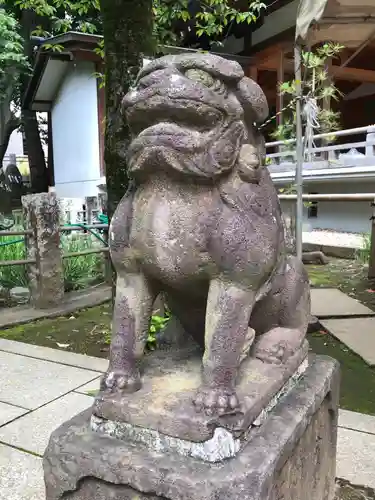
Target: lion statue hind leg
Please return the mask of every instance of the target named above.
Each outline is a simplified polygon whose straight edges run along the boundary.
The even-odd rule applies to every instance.
[[[292,256],[288,256],[279,272],[275,275],[270,292],[255,305],[250,321],[250,326],[255,330],[257,337],[252,349],[252,356],[266,362],[278,364],[283,363],[301,347],[306,335],[310,311],[310,301],[309,280],[305,269],[301,261]]]

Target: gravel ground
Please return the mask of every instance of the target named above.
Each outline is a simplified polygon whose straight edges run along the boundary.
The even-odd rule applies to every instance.
[[[314,231],[306,232],[308,231],[303,232],[303,242],[306,243],[319,244],[323,245],[351,248],[360,249],[363,245],[363,237],[361,234],[342,232],[337,232],[329,230],[312,230]]]

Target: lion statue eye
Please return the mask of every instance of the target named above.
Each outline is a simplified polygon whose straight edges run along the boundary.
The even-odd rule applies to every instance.
[[[186,71],[185,74],[188,78],[192,80],[202,84],[209,88],[213,87],[217,81],[213,78],[214,77],[205,71],[198,69],[191,68]]]

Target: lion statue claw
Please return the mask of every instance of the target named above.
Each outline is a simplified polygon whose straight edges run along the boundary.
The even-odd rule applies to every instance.
[[[136,366],[144,351],[154,300],[160,292],[164,293],[171,311],[190,335],[204,347],[202,384],[194,400],[195,409],[211,415],[236,411],[239,405],[236,389],[236,374],[244,356],[254,356],[266,363],[283,363],[301,347],[307,330],[310,305],[309,281],[301,261],[286,254],[280,203],[268,171],[262,164],[265,153],[264,142],[257,129],[257,123],[264,121],[268,113],[267,101],[259,86],[246,76],[238,63],[208,54],[185,54],[163,57],[148,64],[139,74],[135,89],[124,98],[123,107],[133,138],[129,151],[129,169],[135,185],[122,199],[113,217],[110,228],[110,253],[118,275],[109,368],[102,381],[103,391],[136,391],[141,385]]]

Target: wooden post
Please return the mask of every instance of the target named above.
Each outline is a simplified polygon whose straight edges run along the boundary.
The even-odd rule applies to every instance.
[[[375,277],[375,200],[374,200],[371,205],[373,209],[372,217],[371,218],[372,223],[371,236],[370,254],[369,257],[368,278],[370,279],[374,279]]]
[[[258,70],[256,66],[255,65],[250,67],[249,66],[248,72],[248,76],[253,80],[256,82],[257,82],[258,78]]]

